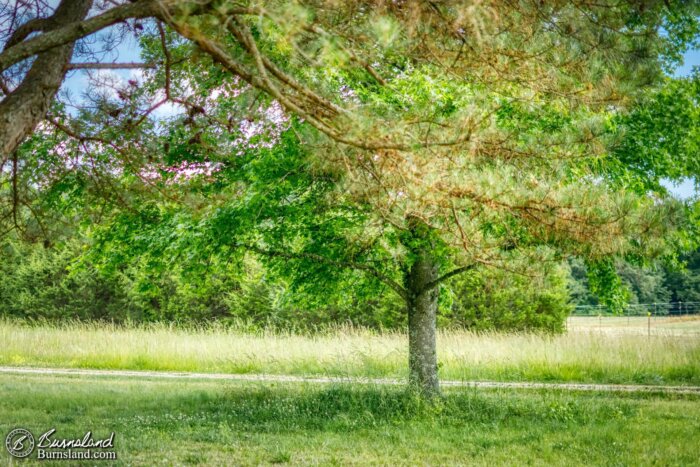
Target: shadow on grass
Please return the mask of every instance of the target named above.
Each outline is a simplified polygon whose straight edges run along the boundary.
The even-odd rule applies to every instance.
[[[117,433],[119,454],[126,465],[188,465],[200,463],[214,465],[287,463],[312,464],[451,465],[467,459],[475,459],[475,464],[529,464],[533,463],[597,465],[610,464],[635,465],[671,459],[692,466],[698,457],[694,445],[700,396],[680,395],[593,393],[538,390],[515,390],[451,389],[432,403],[399,387],[360,385],[265,384],[154,380],[37,375],[28,376],[0,375],[0,432],[6,433],[18,426],[40,434],[53,427],[64,437],[82,437],[88,428],[98,436]]]
[[[536,424],[579,424],[602,423],[634,415],[636,408],[632,401],[607,396],[555,393],[522,393],[472,390],[447,392],[437,400],[428,401],[413,392],[396,388],[376,387],[352,387],[339,385],[322,387],[234,387],[217,394],[201,392],[194,394],[180,394],[162,398],[149,410],[145,408],[139,415],[139,422],[160,430],[168,430],[174,424],[187,424],[192,428],[202,425],[227,425],[248,431],[273,432],[308,430],[343,432],[350,430],[373,429],[383,425],[402,425],[411,423],[448,425],[506,425],[515,426]]]

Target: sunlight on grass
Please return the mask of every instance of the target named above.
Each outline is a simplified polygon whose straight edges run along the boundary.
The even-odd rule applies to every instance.
[[[29,324],[0,319],[0,365],[111,369],[186,371],[204,372],[385,377],[404,377],[407,372],[407,336],[398,332],[379,333],[363,329],[343,327],[308,336],[267,332],[250,333],[220,326],[180,328],[166,325],[146,325],[131,327],[91,323]],[[564,335],[476,333],[465,331],[442,331],[438,337],[440,376],[445,379],[566,381],[661,384],[700,384],[700,339],[694,336],[615,334],[575,331]]]
[[[700,427],[700,406],[698,396],[610,394],[557,391],[447,390],[439,400],[429,401],[399,387],[380,387],[369,385],[332,385],[232,383],[35,375],[31,376],[0,375],[0,432],[5,433],[19,425],[39,434],[52,427],[64,436],[81,437],[89,428],[99,437],[114,431],[118,465],[267,465],[277,463],[305,465],[669,465],[692,465],[697,464],[697,434]],[[1,449],[0,462],[11,462],[7,453]]]

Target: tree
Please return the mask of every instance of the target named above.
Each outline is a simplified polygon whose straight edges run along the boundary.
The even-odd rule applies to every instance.
[[[402,2],[274,2],[237,4],[224,1],[141,0],[131,3],[106,2],[96,14],[79,20],[56,13],[47,21],[27,21],[23,30],[39,33],[31,37],[10,21],[4,50],[0,55],[0,71],[14,73],[2,104],[0,140],[4,161],[12,155],[10,213],[17,213],[19,195],[16,180],[26,150],[18,144],[34,127],[45,133],[59,132],[63,150],[77,151],[103,170],[113,163],[136,174],[155,159],[165,163],[211,162],[218,156],[236,154],[227,135],[240,129],[242,102],[258,102],[261,94],[275,100],[286,113],[305,122],[295,129],[321,172],[335,174],[334,189],[348,194],[378,226],[391,226],[405,259],[401,282],[381,276],[407,303],[411,381],[428,394],[438,392],[435,327],[439,283],[479,264],[527,272],[529,262],[556,263],[564,253],[579,255],[609,274],[612,256],[660,253],[683,217],[678,205],[656,199],[620,183],[630,173],[626,159],[609,157],[618,135],[612,122],[650,88],[660,84],[664,71],[698,35],[698,4],[684,1],[614,2],[432,2],[409,0]],[[21,69],[24,61],[73,42],[115,24],[136,18],[149,24],[131,23],[142,37],[146,83],[124,86],[75,115],[55,102],[47,118],[40,104],[23,110],[11,98],[22,89],[39,90]],[[167,103],[179,106],[182,117],[166,130],[152,116]],[[276,253],[311,256],[308,241]],[[356,269],[386,276],[382,271],[353,259]],[[227,95],[213,103],[207,100],[214,89]],[[67,65],[84,68],[120,65],[95,63]],[[55,94],[55,86],[45,88],[44,97]],[[322,260],[337,262],[336,251]],[[9,120],[12,111],[27,118]],[[4,16],[18,17],[10,8]]]
[[[699,168],[697,154],[700,147],[700,134],[697,130],[700,126],[700,74],[696,71],[690,76],[683,78],[666,78],[663,84],[644,93],[629,112],[616,114],[611,123],[619,137],[611,147],[610,157],[602,175],[612,183],[642,193],[668,193],[663,180],[698,179]],[[606,279],[621,281],[620,293],[611,298],[619,303],[632,303],[679,302],[684,290],[693,291],[693,259],[698,246],[698,199],[690,199],[685,202],[689,215],[688,220],[679,235],[674,241],[673,255],[660,258],[654,263],[639,257],[633,258],[635,265],[618,261],[614,266],[618,279]],[[572,275],[571,292],[575,304],[598,304],[598,298],[591,292],[585,266],[579,261],[570,262]],[[683,270],[677,256],[690,267],[689,271]]]
[[[615,265],[616,273],[620,279],[622,292],[625,300],[624,305],[633,304],[667,303],[671,300],[670,292],[666,285],[668,270],[658,265],[653,268],[630,264],[619,260]],[[589,289],[585,265],[580,261],[571,261],[571,272],[570,291],[572,298],[572,302],[578,305],[599,305],[599,299]]]
[[[3,162],[34,129],[43,118],[53,102],[54,97],[63,81],[67,67],[73,55],[74,42],[66,42],[51,48],[47,48],[38,53],[19,83],[11,90],[4,84],[3,89],[4,97],[0,105],[0,152],[3,156]],[[78,23],[85,19],[92,2],[91,0],[78,0],[76,1],[62,1],[50,16],[43,18],[34,18],[11,30],[5,29],[5,51],[21,44],[34,31],[43,31],[47,33],[54,31],[67,24]],[[14,7],[14,13],[21,8],[19,2]],[[5,9],[10,8],[8,3]]]
[[[662,182],[664,178],[668,180],[679,180],[696,177],[700,170],[700,161],[697,156],[700,146],[700,73],[697,69],[690,76],[682,78],[666,78],[662,84],[641,95],[638,102],[630,112],[615,115],[612,120],[612,124],[621,136],[611,149],[611,162],[607,168],[615,179],[640,192],[650,191],[666,192]]]
[[[700,302],[700,251],[696,250],[686,256],[687,266],[686,270],[672,270],[666,271],[665,280],[664,284],[671,294],[670,301],[677,302]]]

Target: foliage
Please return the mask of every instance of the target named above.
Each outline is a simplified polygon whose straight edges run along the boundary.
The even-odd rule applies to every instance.
[[[89,247],[76,256],[61,290],[72,290],[81,277],[105,281],[116,303],[125,304],[113,319],[158,320],[233,318],[303,327],[345,317],[354,323],[395,328],[404,324],[403,306],[387,299],[391,290],[406,302],[427,290],[411,290],[407,277],[419,258],[429,255],[439,275],[428,292],[441,287],[441,321],[484,329],[495,327],[559,330],[566,308],[562,284],[552,266],[572,254],[587,262],[589,288],[614,309],[626,301],[614,260],[670,257],[695,241],[688,205],[667,197],[659,181],[697,175],[697,79],[668,80],[664,74],[698,38],[698,5],[694,2],[461,2],[286,2],[245,3],[140,1],[133,5],[103,6],[113,17],[105,26],[137,14],[146,22],[134,27],[146,69],[127,80],[112,76],[92,79],[87,98],[74,108],[60,95],[23,133],[9,171],[0,170],[0,193],[7,206],[1,222],[27,240],[61,244],[68,237]],[[0,54],[4,71],[43,50],[16,55],[34,44],[13,22],[2,37],[9,47]],[[39,294],[35,306],[54,316],[67,308]],[[486,268],[507,270],[547,285],[542,292],[530,292],[528,280]],[[46,266],[54,282],[62,283],[63,258]],[[90,32],[91,18],[64,44]],[[467,271],[471,274],[446,286],[444,278]],[[23,82],[22,66],[16,67],[11,85]],[[16,290],[38,287],[30,281]]]
[[[610,123],[612,129],[618,136],[618,141],[614,144],[607,167],[608,173],[629,188],[644,192],[652,191],[658,193],[666,192],[662,180],[681,180],[685,178],[700,180],[700,160],[697,156],[700,149],[700,70],[696,70],[691,76],[684,78],[667,78],[664,84],[642,96],[630,112],[617,114],[612,117]]]
[[[72,264],[83,248],[78,242],[72,242],[58,250],[51,250],[39,245],[28,245],[17,242],[6,242],[2,244],[2,261],[0,261],[0,308],[2,315],[25,318],[59,320],[71,317],[75,319],[94,319],[123,320],[129,316],[128,303],[124,288],[117,282],[106,279],[93,268],[85,268],[75,271],[70,270]]]
[[[469,329],[480,330],[542,330],[552,332],[561,332],[570,311],[568,290],[566,288],[566,275],[560,269],[534,278],[486,269],[481,269],[476,272],[453,279],[449,289],[453,297],[452,306],[438,316],[439,321],[456,323]]]
[[[83,105],[76,113],[67,112],[60,102],[52,109],[52,119],[36,133],[59,133],[61,153],[69,149],[85,156],[100,172],[118,168],[134,178],[143,164],[167,178],[171,164],[213,164],[231,157],[258,103],[273,98],[282,111],[305,122],[295,129],[305,147],[314,147],[315,162],[336,173],[335,186],[370,208],[370,214],[405,230],[410,219],[421,218],[450,250],[451,262],[463,266],[475,263],[511,264],[510,251],[517,248],[537,261],[552,258],[558,252],[576,253],[595,260],[612,255],[656,253],[663,247],[660,237],[671,239],[679,221],[672,208],[656,203],[625,185],[602,186],[597,178],[606,172],[621,180],[633,164],[628,155],[608,156],[614,137],[608,129],[618,113],[624,115],[611,126],[649,130],[624,119],[625,110],[663,81],[663,69],[679,60],[682,52],[698,39],[697,5],[693,2],[609,3],[573,2],[524,2],[517,6],[501,2],[447,2],[437,5],[414,1],[387,4],[278,2],[244,5],[172,2],[150,11],[151,1],[142,1],[143,15],[157,20],[138,29],[144,59],[155,66],[127,83],[113,83],[113,93],[100,84],[94,106]],[[168,103],[176,108],[165,124],[153,114]],[[130,7],[104,8],[129,15]],[[31,157],[33,151],[20,151],[21,161]],[[614,172],[608,160],[621,162]]]
[[[696,302],[700,301],[700,249],[680,256],[681,266],[671,264],[648,267],[621,262],[614,264],[615,273],[619,278],[622,291],[625,297],[623,304],[632,303],[641,303]],[[581,261],[570,261],[571,276],[568,285],[572,303],[579,305],[596,305],[602,302],[600,298],[593,293],[586,267]]]
[[[405,309],[387,290],[373,286],[361,275],[354,275],[340,285],[326,280],[311,290],[295,287],[267,269],[251,254],[243,259],[242,269],[225,262],[210,264],[207,273],[203,276],[188,274],[186,262],[170,262],[167,268],[158,269],[140,254],[119,261],[119,268],[110,271],[92,262],[95,253],[77,241],[50,248],[18,242],[4,242],[0,272],[0,315],[36,320],[104,320],[118,322],[212,322],[245,324],[249,329],[281,329],[306,332],[344,323],[378,329],[400,329],[406,325]],[[470,274],[468,283],[453,281],[447,290],[439,321],[442,327],[465,327],[473,329],[525,329],[560,330],[567,311],[565,286],[556,279],[543,290],[533,290],[527,281],[502,271],[484,270]]]
[[[588,285],[590,289],[601,301],[604,304],[614,312],[622,312],[624,306],[628,300],[628,294],[627,290],[623,289],[621,280],[615,268],[615,262],[610,258],[593,262],[588,264]]]
[[[664,278],[664,284],[670,295],[670,300],[676,302],[700,302],[700,249],[686,256],[687,265],[685,269],[667,271]]]

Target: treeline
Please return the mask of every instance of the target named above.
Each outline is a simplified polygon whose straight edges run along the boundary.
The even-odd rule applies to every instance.
[[[616,267],[617,273],[621,280],[623,291],[626,296],[626,302],[630,304],[639,304],[679,302],[700,302],[700,249],[681,256],[682,267],[665,267],[647,268],[635,266],[624,262],[617,262]],[[599,305],[599,298],[589,290],[586,267],[579,261],[571,261],[569,287],[571,302],[575,305]]]
[[[406,311],[387,290],[373,289],[359,275],[351,288],[331,288],[321,299],[314,299],[268,271],[253,255],[246,257],[244,268],[220,263],[212,266],[207,274],[196,280],[179,267],[158,271],[143,263],[131,262],[114,271],[106,271],[92,263],[88,243],[74,239],[58,246],[47,247],[41,244],[5,239],[0,250],[0,316],[34,320],[100,320],[116,322],[197,322],[218,321],[256,329],[267,328],[306,331],[342,323],[380,329],[398,329],[406,326]],[[448,282],[441,292],[438,322],[443,327],[460,327],[478,330],[528,330],[561,331],[566,317],[575,305],[599,305],[599,299],[589,290],[586,266],[578,259],[537,278],[482,267]],[[700,249],[683,257],[685,268],[644,268],[621,262],[615,265],[629,303],[700,302]]]
[[[196,280],[179,267],[160,272],[137,262],[126,264],[118,271],[105,271],[91,263],[87,243],[75,240],[49,248],[41,244],[7,240],[2,244],[0,268],[0,316],[33,320],[101,320],[117,322],[197,322],[218,321],[256,329],[267,328],[306,331],[343,323],[379,329],[397,329],[406,326],[406,310],[387,291],[373,290],[358,277],[353,288],[333,288],[321,299],[314,300],[268,272],[252,255],[246,258],[244,268],[215,264],[206,275]],[[561,331],[564,320],[574,305],[599,305],[598,298],[589,290],[586,268],[580,260],[571,262],[537,279],[498,270],[481,268],[451,281],[442,290],[438,320],[441,327],[462,327],[477,330],[528,330]],[[620,262],[616,267],[629,303],[700,302],[700,250],[684,257],[686,268],[643,268]]]
[[[312,297],[270,273],[251,254],[245,258],[243,268],[220,263],[211,266],[207,274],[195,279],[182,269],[157,270],[137,261],[122,265],[117,271],[106,271],[91,262],[88,243],[76,240],[48,248],[43,245],[7,240],[2,244],[0,267],[0,316],[33,320],[102,320],[116,322],[201,322],[216,321],[254,329],[269,328],[304,332],[338,324],[349,324],[379,329],[397,329],[407,326],[405,308],[388,291],[374,288],[359,275],[352,287],[331,288],[321,297]],[[566,283],[566,268],[557,269],[537,279],[538,287],[532,287],[532,278],[491,269],[481,268],[450,281],[441,291],[438,321],[441,327],[462,327],[478,330],[539,330],[559,333],[571,308]]]

